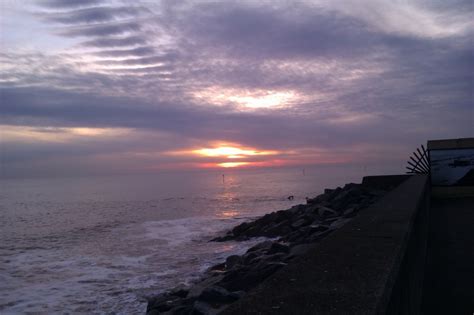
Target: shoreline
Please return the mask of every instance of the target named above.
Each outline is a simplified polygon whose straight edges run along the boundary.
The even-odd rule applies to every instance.
[[[225,234],[212,239],[210,242],[243,241],[256,237],[266,237],[267,239],[248,249],[244,255],[233,255],[226,258],[225,262],[212,266],[202,275],[201,279],[189,287],[177,287],[156,296],[149,298],[146,314],[217,314],[221,312],[234,302],[248,294],[254,288],[275,272],[291,263],[295,258],[305,254],[313,245],[352,220],[359,212],[374,203],[386,194],[393,187],[376,188],[372,185],[351,183],[335,189],[325,189],[324,193],[312,199],[307,199],[307,203],[294,206],[290,209],[273,212],[251,221],[240,224]]]

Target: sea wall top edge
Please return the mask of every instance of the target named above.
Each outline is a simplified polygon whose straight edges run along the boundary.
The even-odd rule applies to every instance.
[[[460,138],[458,139],[451,139],[433,140],[429,140],[427,143],[428,150],[434,150],[453,149],[457,149],[474,148],[474,138]]]

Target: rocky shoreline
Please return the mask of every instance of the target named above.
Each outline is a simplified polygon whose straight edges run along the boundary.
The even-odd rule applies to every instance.
[[[178,287],[149,299],[147,309],[147,315],[166,314],[194,314],[199,315],[220,313],[230,304],[240,298],[276,271],[289,263],[295,258],[307,252],[312,243],[319,241],[348,222],[360,211],[384,196],[390,189],[378,189],[360,184],[351,183],[335,189],[326,189],[324,193],[312,199],[307,199],[307,204],[298,205],[286,210],[277,211],[263,216],[254,221],[241,223],[226,234],[210,240],[217,242],[224,242],[232,240],[239,241],[247,240],[254,237],[265,237],[270,238],[252,247],[243,255],[234,255],[227,257],[226,261],[210,268],[203,276],[199,282],[188,288]]]

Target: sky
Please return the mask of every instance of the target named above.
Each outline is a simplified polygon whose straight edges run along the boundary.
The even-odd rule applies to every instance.
[[[45,0],[29,1],[1,0],[0,107],[1,174],[5,177],[14,177],[157,172],[170,170],[357,165],[363,166],[402,167],[414,149],[430,139],[473,137],[474,127],[474,5],[471,0],[435,1],[368,0],[294,1],[198,1]]]

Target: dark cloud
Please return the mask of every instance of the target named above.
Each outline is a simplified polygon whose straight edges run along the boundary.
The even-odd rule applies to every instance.
[[[472,12],[474,8],[473,7],[473,2],[470,0],[453,0],[449,1],[439,0],[421,0],[422,7],[432,9],[430,10],[435,10],[438,12],[449,12],[452,14],[465,14],[468,12]]]
[[[110,7],[102,6],[100,7],[94,7],[63,12],[51,13],[44,13],[43,18],[47,21],[64,24],[76,24],[95,23],[113,21],[117,20],[119,18],[135,17],[149,11],[140,7]]]
[[[94,5],[98,4],[102,2],[102,0],[39,0],[38,5],[50,8],[72,8],[85,6]]]
[[[143,45],[147,43],[147,39],[145,37],[138,35],[131,36],[120,38],[99,38],[87,41],[85,41],[80,45],[87,47],[96,47],[100,48],[115,47],[121,47],[130,46]]]
[[[119,35],[130,32],[135,32],[140,30],[141,28],[140,24],[133,22],[128,22],[124,23],[112,24],[107,24],[103,25],[101,24],[89,26],[78,27],[74,27],[67,29],[63,29],[59,34],[63,36],[70,37],[95,37],[113,35]]]
[[[315,9],[309,9],[293,12],[297,16],[293,16],[284,9],[270,9],[266,7],[253,7],[213,3],[195,7],[190,11],[189,15],[181,16],[179,28],[185,32],[187,38],[193,41],[197,46],[225,51],[233,56],[255,56],[261,58],[296,58],[321,56],[335,58],[346,56],[351,57],[367,52],[370,46],[376,44],[378,39],[377,34],[372,32],[365,24],[358,20],[332,12],[327,12]]]
[[[127,127],[134,128],[138,126],[149,128],[170,128],[179,120],[186,120],[189,124],[200,110],[194,110],[189,107],[162,102],[152,106],[145,102],[123,97],[105,97],[98,95],[89,95],[53,89],[35,88],[1,88],[1,94],[3,102],[1,122],[7,124],[11,120],[20,119],[30,117],[32,125],[52,124],[58,127],[84,125],[84,126]],[[133,102],[134,106],[130,106]]]
[[[139,47],[131,49],[115,50],[104,50],[92,53],[95,55],[102,57],[120,57],[139,56],[143,56],[150,55],[154,53],[155,53],[155,49],[153,47],[146,46],[142,47]]]
[[[41,15],[47,22],[66,24],[68,25],[55,33],[62,36],[73,38],[78,37],[89,37],[91,39],[80,42],[79,46],[85,47],[98,48],[99,50],[94,53],[98,56],[107,56],[111,57],[122,56],[145,56],[153,52],[154,48],[146,44],[148,43],[147,36],[142,32],[143,26],[139,18],[145,13],[151,13],[148,9],[137,6],[113,6],[109,5],[73,9],[68,11],[41,13]],[[117,47],[127,47],[130,46],[143,46],[124,50],[109,49]]]

